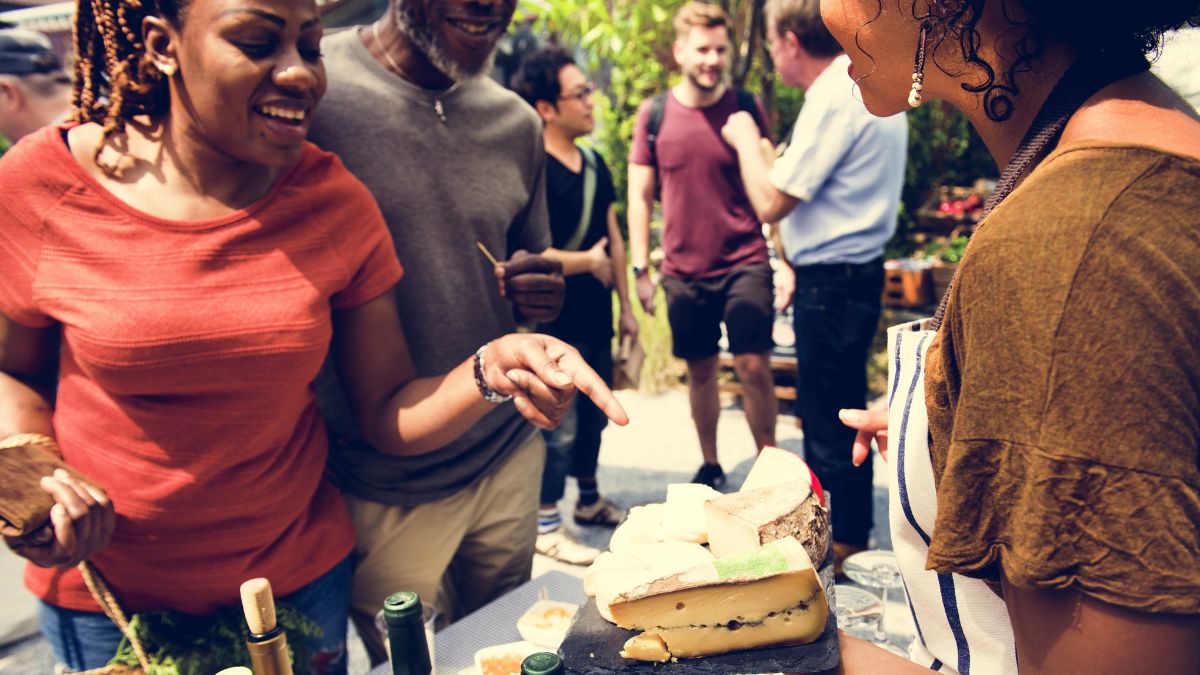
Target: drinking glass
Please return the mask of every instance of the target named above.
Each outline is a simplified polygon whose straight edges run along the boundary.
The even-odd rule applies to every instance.
[[[848,556],[843,563],[843,569],[848,578],[864,586],[881,589],[879,619],[871,640],[880,646],[899,653],[900,648],[890,643],[884,625],[889,589],[904,587],[897,560],[893,552],[880,550],[868,550]]]
[[[834,604],[833,609],[838,627],[849,634],[868,640],[872,640],[881,620],[881,602],[876,595],[859,587],[846,584],[835,584],[834,589]]]

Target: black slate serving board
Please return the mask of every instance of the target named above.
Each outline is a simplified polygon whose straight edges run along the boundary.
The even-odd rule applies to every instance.
[[[594,598],[589,598],[576,614],[566,637],[558,650],[568,673],[576,675],[596,675],[658,673],[665,675],[682,675],[686,673],[746,673],[821,672],[835,667],[839,661],[836,622],[832,609],[834,605],[833,588],[832,551],[829,550],[818,573],[827,594],[830,610],[825,630],[817,641],[804,645],[747,650],[696,659],[685,659],[664,663],[648,662],[624,659],[619,654],[625,642],[639,632],[619,628],[600,616]]]

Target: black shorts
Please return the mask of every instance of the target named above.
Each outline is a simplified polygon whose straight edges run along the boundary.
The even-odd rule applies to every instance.
[[[672,333],[674,355],[685,360],[696,360],[710,357],[719,353],[720,323],[725,322],[730,352],[735,354],[768,352],[773,349],[774,293],[773,274],[768,261],[741,266],[722,276],[686,281],[664,276],[662,281],[667,301],[669,323]]]

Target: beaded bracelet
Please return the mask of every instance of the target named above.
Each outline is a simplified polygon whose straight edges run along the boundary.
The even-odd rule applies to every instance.
[[[491,342],[483,344],[476,352],[474,359],[474,375],[475,381],[480,392],[485,400],[491,403],[497,404],[509,401],[513,398],[511,395],[503,395],[491,388],[488,384],[484,375],[485,365],[485,354]]]
[[[47,435],[39,433],[19,433],[8,436],[0,442],[0,450],[5,449],[17,448],[29,445],[44,445],[57,448],[57,443],[55,439]]]

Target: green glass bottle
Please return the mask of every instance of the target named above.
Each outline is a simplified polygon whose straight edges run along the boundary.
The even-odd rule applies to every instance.
[[[385,601],[384,614],[390,648],[392,671],[394,675],[428,675],[433,671],[424,628],[422,603],[417,594],[407,591],[391,594]]]
[[[566,671],[560,658],[555,653],[549,652],[538,652],[529,656],[522,662],[521,669],[521,675],[565,675]]]

